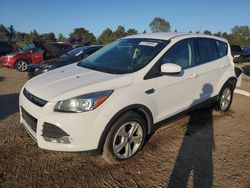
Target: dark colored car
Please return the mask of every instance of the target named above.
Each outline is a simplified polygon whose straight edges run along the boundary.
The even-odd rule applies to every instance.
[[[29,65],[28,75],[30,79],[31,78],[45,72],[67,65],[80,61],[92,54],[104,46],[98,45],[84,46],[78,45],[80,46],[77,46],[63,55],[57,58],[52,59],[41,63],[36,65]]]
[[[243,51],[241,47],[237,45],[230,45],[231,49],[231,53],[234,59],[233,58],[234,62],[235,63],[239,63],[240,56],[243,54]]]
[[[12,42],[6,41],[0,41],[0,57],[11,53],[15,52],[19,50],[19,47],[17,45],[10,43]],[[20,49],[21,51],[21,48]]]
[[[243,53],[241,57],[240,58],[240,62],[250,62],[250,46],[245,46],[247,47],[243,47]]]
[[[27,71],[28,67],[28,64],[37,64],[45,60],[61,56],[63,54],[69,50],[72,49],[72,46],[68,44],[52,42],[34,42],[34,45],[31,45],[23,51],[21,48],[18,48],[14,51],[8,52],[10,53],[3,55],[5,56],[0,57],[0,62],[2,66],[8,67],[12,67],[22,72]]]
[[[241,47],[237,45],[231,45],[231,52],[234,59],[234,62],[237,63],[250,62],[250,46],[242,47]]]

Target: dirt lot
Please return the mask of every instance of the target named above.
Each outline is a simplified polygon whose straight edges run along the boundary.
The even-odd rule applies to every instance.
[[[91,157],[73,153],[52,152],[39,149],[33,141],[19,124],[18,101],[18,94],[22,86],[27,78],[26,73],[22,73],[10,69],[0,68],[0,187],[238,187],[250,187],[250,98],[235,94],[233,103],[230,112],[226,114],[220,114],[216,112],[208,110],[201,110],[191,115],[158,130],[151,138],[147,144],[139,154],[132,159],[117,165],[110,165],[105,163],[99,156]],[[244,76],[242,83],[242,88],[250,92],[250,77]]]

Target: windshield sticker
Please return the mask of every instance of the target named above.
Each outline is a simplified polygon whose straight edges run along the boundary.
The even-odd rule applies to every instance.
[[[143,41],[138,44],[140,45],[149,46],[154,47],[159,43],[153,42],[149,42]]]

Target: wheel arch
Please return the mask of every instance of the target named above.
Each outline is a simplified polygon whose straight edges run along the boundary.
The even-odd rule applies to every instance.
[[[16,67],[18,61],[22,60],[26,62],[28,63],[26,64],[30,64],[30,63],[27,59],[23,58],[19,59],[17,59],[14,64],[14,67]]]
[[[153,132],[154,132],[153,121],[153,117],[152,113],[149,109],[149,108],[144,105],[140,104],[134,104],[126,107],[125,107],[115,114],[108,123],[103,131],[99,140],[97,151],[101,154],[103,151],[103,147],[107,136],[110,130],[117,119],[126,113],[130,111],[132,111],[138,114],[143,117],[146,121],[147,127],[147,133],[149,134]]]
[[[237,78],[235,77],[231,77],[223,84],[222,88],[227,84],[228,84],[232,85],[233,89],[235,89],[237,81]]]

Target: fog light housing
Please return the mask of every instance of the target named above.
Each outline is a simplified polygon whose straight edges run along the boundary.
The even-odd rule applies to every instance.
[[[72,138],[68,136],[64,136],[60,138],[53,138],[47,137],[43,137],[45,141],[55,143],[68,144],[72,143]]]
[[[57,126],[47,122],[45,122],[43,126],[42,135],[45,141],[54,143],[69,144],[72,142],[72,139],[69,134],[68,134],[63,130]]]

